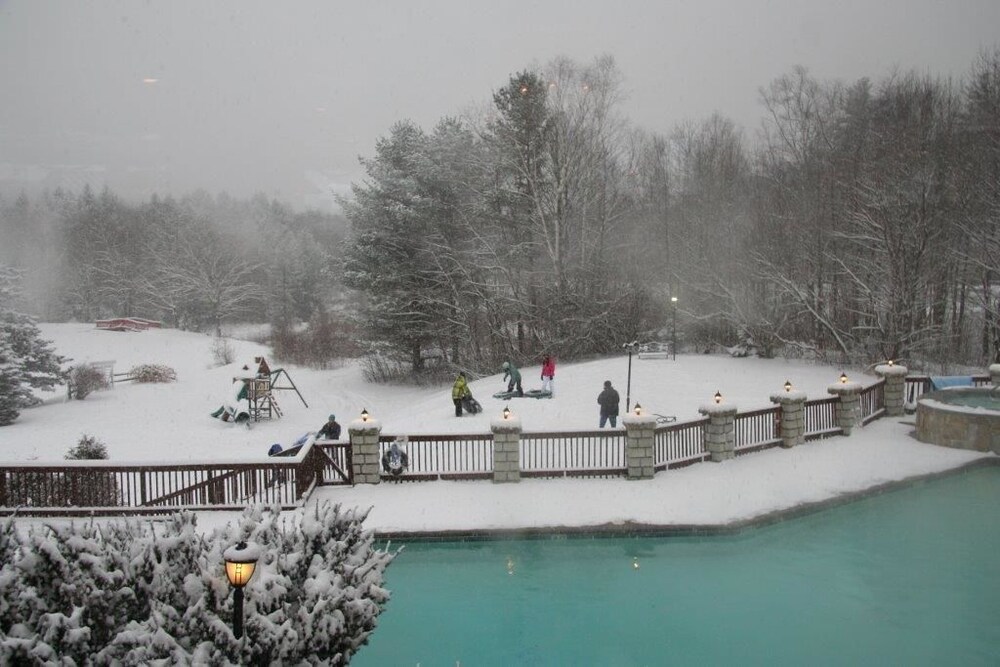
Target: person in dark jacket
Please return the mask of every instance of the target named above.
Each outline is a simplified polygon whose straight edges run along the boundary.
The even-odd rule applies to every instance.
[[[509,378],[507,389],[508,392],[514,392],[516,386],[516,396],[523,396],[522,380],[520,371],[516,366],[506,360],[502,365],[504,372],[503,380],[507,380]]]
[[[399,445],[400,439],[391,444],[390,448],[384,454],[381,460],[383,471],[394,476],[399,476],[408,468],[408,456],[405,450]]]
[[[597,401],[600,406],[600,422],[599,427],[602,429],[609,420],[612,428],[616,427],[617,418],[619,411],[620,398],[618,393],[612,386],[611,381],[605,381],[603,390],[598,396]]]
[[[327,421],[320,429],[317,433],[316,438],[318,440],[339,440],[341,432],[341,427],[337,421],[334,414],[330,414]]]

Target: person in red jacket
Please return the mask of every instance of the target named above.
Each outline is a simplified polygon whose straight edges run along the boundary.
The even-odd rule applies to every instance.
[[[546,391],[554,396],[554,384],[555,364],[554,360],[551,356],[547,355],[543,358],[541,374],[542,386],[542,391]]]

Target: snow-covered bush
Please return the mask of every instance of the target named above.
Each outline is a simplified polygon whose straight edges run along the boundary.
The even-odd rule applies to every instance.
[[[71,368],[69,372],[69,380],[72,397],[78,400],[82,400],[88,395],[94,391],[109,387],[107,375],[100,370],[88,364],[80,364]]]
[[[371,634],[390,593],[382,587],[385,572],[396,553],[375,548],[373,534],[361,527],[367,513],[324,502],[287,517],[276,510],[248,509],[240,521],[203,536],[196,528],[194,514],[179,513],[153,529],[149,523],[131,519],[102,524],[32,527],[24,538],[18,535],[10,518],[0,525],[0,663],[59,661],[68,664],[300,664],[305,663],[346,664]],[[245,632],[240,641],[232,633],[233,596],[224,572],[223,551],[239,541],[255,542],[263,551],[254,576],[246,587]]]
[[[167,383],[176,381],[176,372],[168,366],[156,364],[142,364],[131,368],[127,373],[135,382],[142,383]]]
[[[106,445],[94,437],[83,434],[75,447],[71,448],[67,453],[64,458],[68,460],[94,460],[107,459],[108,457]]]

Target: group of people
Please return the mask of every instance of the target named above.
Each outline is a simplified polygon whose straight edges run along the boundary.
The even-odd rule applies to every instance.
[[[611,427],[616,427],[620,408],[620,397],[609,380],[604,382],[604,387],[597,399],[600,409],[599,427],[603,428],[609,422]],[[408,454],[398,438],[381,457],[381,467],[387,473],[396,476],[400,475],[408,468]],[[452,396],[456,417],[462,416],[464,407],[469,408],[470,401],[476,405],[469,388],[467,376],[464,371],[458,373],[452,388]],[[508,381],[507,390],[519,396],[524,396],[520,371],[513,363],[506,361],[501,365],[504,372],[503,380]],[[316,440],[337,441],[341,438],[342,427],[336,420],[336,415],[331,413],[324,424],[316,431]],[[555,360],[550,356],[546,355],[542,361],[541,373],[542,391],[554,395]],[[277,455],[282,452],[280,445],[272,445],[269,455]]]
[[[405,445],[406,439],[402,437],[397,439],[381,457],[381,464],[383,471],[396,477],[400,475],[408,468],[409,461],[407,452],[401,444]],[[315,436],[316,441],[336,441],[340,439],[342,428],[336,419],[336,415],[331,413],[324,424],[316,431]],[[298,446],[303,445],[308,434],[296,442],[292,450],[283,450],[280,444],[273,444],[268,452],[269,456],[289,455],[292,451],[296,451]]]
[[[599,427],[601,428],[610,423],[611,427],[617,427],[617,418],[620,413],[620,396],[609,380],[604,382],[604,387],[597,399],[600,409]],[[452,389],[452,397],[455,408],[456,417],[462,417],[463,403],[472,397],[468,384],[468,379],[464,371],[458,374]],[[504,372],[502,380],[507,382],[507,392],[520,397],[524,395],[520,370],[511,361],[504,361],[501,367]],[[550,396],[554,396],[555,361],[549,354],[542,359],[541,372],[542,392],[547,392]]]

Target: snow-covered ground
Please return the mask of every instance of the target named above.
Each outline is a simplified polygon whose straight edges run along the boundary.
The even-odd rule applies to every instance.
[[[485,409],[480,415],[455,418],[448,385],[426,388],[367,384],[356,364],[328,371],[286,367],[310,407],[305,407],[292,391],[280,395],[284,418],[256,423],[250,429],[209,417],[230,392],[232,378],[257,355],[270,352],[258,344],[232,340],[236,362],[220,368],[213,365],[211,336],[165,329],[133,333],[99,331],[88,324],[42,324],[41,330],[59,352],[75,362],[113,360],[118,373],[140,363],[161,363],[176,369],[178,382],[161,385],[122,384],[79,401],[66,401],[64,392],[48,395],[44,405],[24,411],[14,424],[0,429],[0,460],[58,462],[84,433],[105,442],[113,462],[264,459],[271,443],[291,444],[300,434],[318,429],[332,411],[345,427],[365,408],[382,423],[384,434],[489,433],[489,422],[508,404],[528,431],[592,430],[598,426],[597,396],[605,379],[612,381],[626,402],[628,356],[556,366],[555,398],[498,400],[490,395],[504,388],[500,373],[472,381],[469,387]],[[775,449],[719,464],[705,463],[658,474],[654,480],[525,480],[517,484],[495,485],[488,481],[397,484],[320,489],[313,498],[330,498],[347,504],[373,508],[366,525],[384,531],[475,530],[636,523],[664,525],[724,524],[914,476],[952,469],[985,455],[919,443],[909,435],[913,427],[896,419],[882,419],[846,437],[815,441],[790,450]],[[843,369],[800,362],[705,355],[679,355],[676,361],[632,359],[631,399],[651,412],[675,416],[681,421],[698,418],[698,407],[709,402],[716,390],[743,411],[770,406],[769,395],[780,390],[787,379],[811,398],[823,398]],[[522,368],[525,390],[540,386],[540,365]],[[204,513],[202,523],[210,524],[231,519],[231,513]],[[847,369],[851,379],[867,384],[876,380]]]

